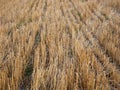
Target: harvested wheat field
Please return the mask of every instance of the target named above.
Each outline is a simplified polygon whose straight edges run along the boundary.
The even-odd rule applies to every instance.
[[[120,90],[120,0],[0,0],[0,90]]]

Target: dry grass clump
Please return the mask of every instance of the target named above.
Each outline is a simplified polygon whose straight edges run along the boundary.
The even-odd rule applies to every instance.
[[[120,1],[118,0],[57,0],[0,0],[0,90],[120,90],[120,7]]]

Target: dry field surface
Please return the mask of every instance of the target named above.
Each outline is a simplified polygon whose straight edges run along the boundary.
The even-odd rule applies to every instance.
[[[120,90],[120,0],[0,0],[0,90]]]

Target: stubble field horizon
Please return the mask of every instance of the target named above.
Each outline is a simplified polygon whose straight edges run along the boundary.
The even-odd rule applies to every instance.
[[[0,90],[120,90],[120,0],[0,0]]]

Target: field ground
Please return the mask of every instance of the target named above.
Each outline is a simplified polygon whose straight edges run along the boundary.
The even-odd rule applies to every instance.
[[[120,0],[0,0],[0,90],[120,90]]]

